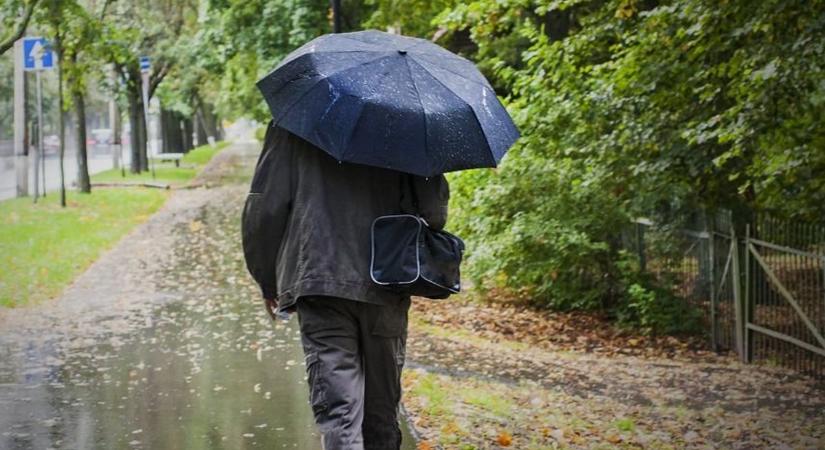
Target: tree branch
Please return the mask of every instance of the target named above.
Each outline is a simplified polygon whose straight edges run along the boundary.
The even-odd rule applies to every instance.
[[[5,40],[0,42],[0,55],[2,55],[12,47],[16,41],[22,37],[26,30],[32,15],[35,7],[39,0],[31,0],[28,4],[25,11],[24,16],[14,33]]]
[[[150,99],[151,99],[155,91],[158,86],[169,72],[170,66],[169,64],[160,65],[157,71],[151,74],[149,82],[149,90],[148,95]]]
[[[112,0],[105,0],[105,1],[101,9],[99,19],[102,22],[104,20],[109,6],[112,2]]]

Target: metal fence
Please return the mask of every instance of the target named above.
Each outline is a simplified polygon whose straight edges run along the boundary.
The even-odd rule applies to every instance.
[[[699,214],[676,227],[659,227],[646,219],[638,219],[623,239],[625,247],[637,255],[642,269],[653,274],[660,284],[671,288],[676,295],[702,311],[710,344],[716,350],[733,350],[746,362],[756,361],[789,367],[825,379],[825,244],[825,226],[781,221],[761,216],[744,227],[744,232],[736,233],[730,212],[709,215]]]

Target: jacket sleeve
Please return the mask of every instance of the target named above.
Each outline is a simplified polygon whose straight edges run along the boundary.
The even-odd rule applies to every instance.
[[[403,189],[402,190],[402,211],[406,213],[416,213],[422,217],[429,225],[433,230],[442,230],[446,225],[448,214],[448,206],[450,194],[449,189],[449,185],[444,175],[440,175],[427,178],[416,176],[411,176],[410,189]],[[409,195],[410,190],[413,189],[412,196]]]
[[[285,232],[292,203],[291,173],[293,169],[291,156],[292,150],[288,142],[288,133],[270,124],[267,129],[262,151],[257,164],[250,191],[247,197],[242,215],[242,240],[245,260],[248,270],[261,288],[263,297],[269,299],[277,298],[277,281],[276,271],[278,254]]]

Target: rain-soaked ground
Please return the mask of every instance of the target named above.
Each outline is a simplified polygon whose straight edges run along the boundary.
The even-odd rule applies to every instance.
[[[310,450],[321,448],[307,400],[307,386],[296,320],[274,324],[265,314],[257,291],[245,271],[240,247],[238,225],[248,177],[260,147],[250,142],[231,146],[214,160],[197,182],[214,187],[175,191],[162,210],[130,234],[86,271],[59,299],[26,309],[0,311],[0,449],[115,449],[126,448],[189,449],[294,448]],[[405,425],[404,449],[415,447]]]

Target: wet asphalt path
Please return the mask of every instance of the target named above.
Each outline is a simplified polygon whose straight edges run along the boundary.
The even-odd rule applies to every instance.
[[[258,143],[236,143],[216,157],[197,182],[215,187],[175,191],[162,209],[96,262],[58,299],[31,308],[0,311],[0,449],[118,449],[137,448],[172,449],[321,448],[307,400],[307,388],[296,318],[286,323],[273,323],[264,313],[257,291],[246,272],[240,248],[238,225],[247,181],[258,153]],[[405,449],[415,448],[405,428]]]

